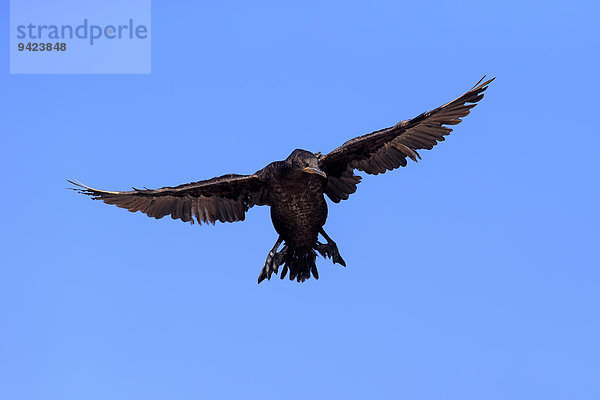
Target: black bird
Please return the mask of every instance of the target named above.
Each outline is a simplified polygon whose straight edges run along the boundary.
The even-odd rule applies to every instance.
[[[267,205],[271,207],[271,219],[279,237],[268,255],[258,279],[258,283],[276,273],[282,264],[281,280],[289,273],[290,279],[302,282],[312,275],[318,280],[318,272],[315,264],[316,252],[338,264],[346,265],[335,243],[323,229],[327,216],[327,206],[324,195],[336,204],[356,191],[361,178],[353,173],[355,169],[374,175],[407,165],[406,156],[416,162],[419,157],[417,149],[431,149],[453,130],[445,126],[458,124],[483,97],[483,93],[493,78],[482,83],[484,76],[472,89],[449,103],[411,119],[400,122],[394,126],[352,139],[326,155],[299,149],[295,150],[283,161],[277,161],[250,175],[232,174],[173,187],[166,187],[154,190],[134,188],[130,191],[103,191],[70,181],[78,187],[73,190],[133,212],[140,211],[157,220],[169,214],[174,219],[203,223],[244,221],[246,210],[255,205]],[[327,243],[319,242],[319,233]]]

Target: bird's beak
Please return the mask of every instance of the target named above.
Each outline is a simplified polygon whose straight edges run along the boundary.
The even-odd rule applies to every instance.
[[[319,175],[325,178],[327,178],[327,176],[324,171],[316,167],[307,167],[303,169],[305,170],[304,171],[308,173],[315,174]]]

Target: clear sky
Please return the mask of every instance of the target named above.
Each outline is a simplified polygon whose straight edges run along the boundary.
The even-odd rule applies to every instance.
[[[1,153],[0,398],[13,400],[228,399],[600,399],[600,296],[598,148],[599,7],[595,2],[409,2],[154,1],[152,7],[152,73],[148,75],[9,75],[7,36],[0,45],[5,58],[1,75]],[[379,176],[366,176],[351,199],[331,207],[325,230],[337,241],[348,268],[318,258],[320,280],[301,283],[278,280],[255,284],[266,255],[277,238],[265,206],[252,209],[243,223],[194,226],[166,218],[158,221],[96,202],[67,190],[66,177],[111,190],[173,185],[229,173],[251,173],[299,148],[328,152],[348,139],[390,125],[447,102],[467,90],[485,74],[497,77],[479,106],[434,150],[421,152],[422,162]],[[8,1],[2,3],[4,31],[8,35]]]

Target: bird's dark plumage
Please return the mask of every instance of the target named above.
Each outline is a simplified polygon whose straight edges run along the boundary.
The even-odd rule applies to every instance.
[[[317,253],[345,266],[335,243],[322,229],[328,215],[324,194],[336,203],[346,199],[356,190],[361,177],[354,175],[354,169],[376,175],[408,164],[407,157],[415,161],[420,158],[416,150],[432,148],[453,130],[446,126],[458,124],[483,97],[483,93],[494,79],[482,80],[468,92],[447,104],[391,127],[352,139],[326,155],[314,154],[305,150],[295,150],[286,160],[274,162],[251,175],[228,175],[178,186],[155,189],[134,189],[130,191],[103,191],[70,181],[82,193],[133,212],[139,211],[158,219],[167,215],[183,221],[206,223],[243,221],[247,210],[254,205],[267,205],[271,207],[271,220],[280,237],[269,254],[259,277],[259,283],[265,278],[269,279],[283,265],[281,279],[289,272],[290,279],[302,281],[311,277],[319,278],[315,262]],[[320,233],[327,243],[317,241]],[[283,248],[277,251],[283,242]]]

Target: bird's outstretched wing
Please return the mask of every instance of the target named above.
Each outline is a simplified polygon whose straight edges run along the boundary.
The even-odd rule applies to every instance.
[[[350,195],[356,191],[356,186],[360,181],[360,177],[354,175],[352,170],[356,169],[371,174],[377,174],[403,166],[407,165],[406,156],[415,161],[420,157],[415,150],[422,149],[431,149],[440,141],[444,141],[444,136],[449,134],[453,130],[444,125],[455,125],[461,122],[461,118],[469,114],[471,108],[475,107],[476,103],[483,98],[483,93],[494,78],[484,81],[485,75],[472,89],[456,99],[431,111],[423,113],[414,118],[400,122],[394,126],[367,134],[350,140],[320,159],[319,163],[320,167],[328,176],[325,192],[332,201],[337,202],[347,199]]]
[[[193,223],[195,218],[198,223],[230,222],[245,220],[245,212],[254,205],[266,205],[266,191],[258,175],[237,175],[231,174],[202,181],[195,182],[174,187],[164,187],[156,190],[148,189],[135,189],[131,191],[106,191],[94,189],[79,183],[67,181],[76,186],[72,189],[98,200],[124,208],[132,212],[140,211],[151,217],[159,219],[169,214],[174,219]]]

